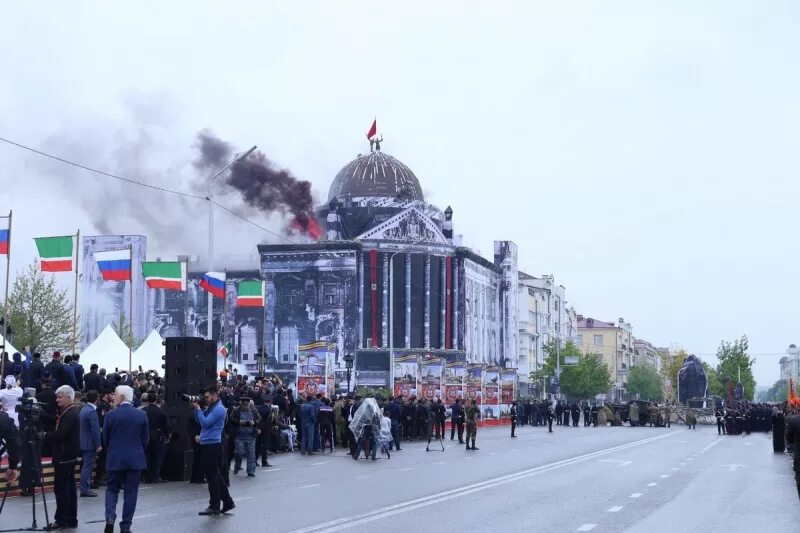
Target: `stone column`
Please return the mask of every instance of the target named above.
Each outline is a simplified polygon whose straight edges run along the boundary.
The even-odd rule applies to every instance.
[[[411,348],[411,282],[412,284],[411,274],[412,270],[411,265],[411,254],[410,252],[405,255],[405,348]]]
[[[425,278],[424,282],[425,290],[424,317],[424,345],[426,349],[430,349],[430,328],[431,296],[430,292],[431,282],[431,258],[429,254],[426,254],[425,259]]]

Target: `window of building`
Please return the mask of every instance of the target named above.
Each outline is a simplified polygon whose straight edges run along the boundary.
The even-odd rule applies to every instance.
[[[332,306],[340,305],[339,293],[338,288],[336,284],[323,284],[323,301],[324,305]]]
[[[533,311],[529,311],[529,322],[531,323],[535,323],[536,321],[536,316],[534,312]]]
[[[596,346],[603,346],[603,336],[601,335],[593,335],[593,345]]]
[[[554,307],[557,312],[559,309],[559,301],[557,298],[554,303]]]
[[[584,345],[583,344],[583,337],[580,333],[577,337],[577,344],[580,346]]]
[[[535,296],[535,292],[534,289],[529,287],[528,290],[528,294],[531,296]]]

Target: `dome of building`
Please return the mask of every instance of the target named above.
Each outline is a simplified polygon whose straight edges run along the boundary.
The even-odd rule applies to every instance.
[[[380,151],[375,151],[359,156],[341,169],[336,176],[330,188],[328,200],[358,197],[388,197],[406,200],[423,201],[424,197],[419,181],[412,171],[400,161],[391,156]]]

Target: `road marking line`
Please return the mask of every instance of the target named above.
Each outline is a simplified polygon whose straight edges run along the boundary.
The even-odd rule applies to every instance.
[[[445,461],[441,461],[439,462],[435,462],[432,464],[437,465],[442,465],[447,463]]]
[[[295,530],[290,533],[328,533],[356,527],[378,520],[416,509],[433,505],[487,489],[517,481],[530,477],[587,461],[605,455],[651,443],[675,435],[677,431],[627,443],[562,460],[468,485],[410,500],[356,515],[346,516],[341,518]]]
[[[405,467],[407,468],[401,468],[397,470],[399,471],[410,471],[415,469],[415,467]]]
[[[489,456],[490,455],[491,456],[495,456],[496,454],[496,452],[490,452]]]
[[[319,462],[311,463],[312,466],[317,466],[327,464],[328,461],[321,461],[323,462]]]
[[[623,506],[613,506],[606,511],[608,512],[615,513],[621,511],[623,508]]]
[[[673,471],[678,471],[679,469],[678,467],[674,467],[670,469]]]
[[[642,496],[642,493],[634,493],[629,496],[629,497],[634,499],[639,498]]]
[[[647,484],[648,487],[653,487],[657,486],[658,483],[654,482],[652,482]]]
[[[681,462],[680,464],[681,466],[685,466],[688,464],[685,462]]]
[[[660,478],[664,479],[670,477],[670,475],[668,474],[663,474],[659,476],[661,477]]]
[[[254,498],[251,496],[245,496],[243,497],[233,498],[234,502],[235,502],[252,499]]]
[[[708,451],[711,448],[722,441],[723,439],[722,437],[718,437],[715,441],[713,441],[708,445],[702,449],[702,452]]]
[[[576,531],[582,532],[589,531],[590,531],[596,527],[596,524],[588,524],[588,523],[579,527]]]
[[[322,485],[318,483],[315,484],[313,484],[301,486],[297,487],[300,489],[306,489],[316,487],[318,487]]]

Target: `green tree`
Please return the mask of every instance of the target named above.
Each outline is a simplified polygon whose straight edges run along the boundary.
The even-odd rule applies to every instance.
[[[71,350],[74,343],[73,338],[73,305],[67,296],[67,291],[58,288],[53,275],[47,276],[40,270],[39,263],[34,261],[24,272],[17,274],[9,299],[9,321],[14,330],[14,341],[18,348],[28,347],[32,350],[47,352],[58,350]],[[80,331],[76,330],[76,337],[80,339]]]
[[[739,374],[741,371],[741,379],[744,389],[744,398],[752,401],[756,385],[752,370],[752,365],[756,362],[756,358],[751,358],[747,355],[748,345],[748,340],[746,336],[741,337],[732,343],[727,341],[722,341],[717,351],[718,363],[716,369],[716,374],[720,383],[724,383],[726,375],[732,382],[737,383]]]
[[[118,322],[112,323],[112,327],[117,334],[126,346],[133,349],[141,343],[135,339],[132,328],[132,326],[128,321],[125,314],[121,313]]]
[[[543,367],[529,375],[533,383],[540,383],[546,379],[549,386],[550,377],[555,373],[557,366],[557,353],[561,360],[561,371],[560,382],[561,392],[575,397],[588,398],[594,395],[607,392],[612,386],[610,371],[599,354],[582,354],[579,348],[570,341],[566,342],[559,351],[554,340],[543,346],[545,357]],[[566,357],[578,357],[578,365],[564,365]]]
[[[723,381],[719,379],[719,376],[715,368],[711,367],[706,361],[700,361],[706,373],[707,379],[707,396],[718,396],[725,399],[725,386]]]
[[[662,378],[652,364],[643,363],[632,366],[628,375],[626,389],[629,393],[639,394],[642,399],[660,401],[662,398]]]
[[[678,374],[685,358],[689,355],[686,350],[680,348],[660,353],[660,368],[659,372],[662,379],[662,385],[663,397],[668,401],[673,401],[676,399],[678,380]]]

